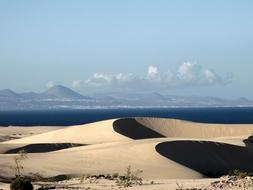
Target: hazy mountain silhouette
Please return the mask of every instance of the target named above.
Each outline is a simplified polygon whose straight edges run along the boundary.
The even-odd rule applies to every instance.
[[[71,89],[61,85],[55,85],[39,95],[41,96],[39,97],[44,98],[61,99],[86,99],[89,97],[86,97],[72,90]]]
[[[13,91],[9,89],[2,89],[4,90],[0,90],[0,97],[3,98],[19,98],[19,94],[18,94]]]
[[[126,92],[104,93],[95,94],[91,97],[85,96],[66,87],[61,85],[57,85],[48,89],[44,92],[40,93],[30,92],[21,93],[17,93],[9,89],[0,90],[0,110],[13,110],[20,109],[24,110],[29,109],[76,109],[74,108],[83,109],[95,108],[132,107],[205,107],[242,106],[253,106],[253,102],[245,98],[241,98],[233,100],[229,100],[220,98],[212,97],[190,96],[174,96],[161,94],[157,92],[145,93],[137,92]]]

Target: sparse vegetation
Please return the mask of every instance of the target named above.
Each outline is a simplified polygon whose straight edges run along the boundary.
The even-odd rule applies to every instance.
[[[12,181],[12,183],[10,185],[10,189],[13,190],[33,190],[33,186],[30,180],[30,179],[24,177],[18,176]]]
[[[128,166],[126,169],[125,174],[123,176],[119,176],[116,181],[116,183],[118,186],[129,187],[130,187],[134,185],[142,185],[142,177],[141,179],[140,175],[142,172],[141,170],[137,170],[134,172],[132,172],[131,167],[132,166]]]
[[[65,175],[60,175],[49,177],[44,177],[38,173],[30,173],[29,178],[30,179],[33,181],[49,182],[57,182],[71,179],[71,176]]]
[[[177,189],[175,190],[183,190],[183,185],[181,185],[177,182],[176,181]]]
[[[46,178],[43,178],[42,181],[47,182],[57,182],[66,180],[70,180],[71,178],[71,176],[65,175],[59,175],[55,176]]]
[[[38,173],[29,173],[30,179],[33,181],[43,181],[43,176]]]
[[[117,173],[113,173],[112,176],[113,179],[115,179],[119,177],[119,174]]]
[[[85,179],[85,175],[82,175],[80,178],[80,182],[78,183],[83,184]]]
[[[105,179],[109,180],[113,180],[113,176],[109,174],[106,174],[105,177]]]
[[[98,183],[100,179],[115,180],[116,185],[122,187],[130,187],[134,185],[142,185],[143,183],[143,181],[141,177],[140,176],[142,172],[141,170],[132,171],[131,166],[128,166],[126,169],[124,174],[123,175],[119,175],[119,173],[107,174],[92,175],[88,174],[86,175],[82,175],[80,178],[80,184],[84,183],[84,180],[88,180],[89,183]]]
[[[212,190],[228,190],[249,189],[253,189],[253,173],[251,172],[242,171],[238,170],[233,170],[227,175],[225,175],[217,180],[212,182],[208,185],[204,187],[199,188],[193,187],[195,188],[183,188],[183,185],[181,185],[178,183],[176,183],[177,187],[177,190]]]
[[[23,168],[22,161],[26,159],[27,159],[27,153],[23,150],[21,150],[16,157],[15,155],[14,158],[14,166],[11,167],[11,169],[13,169],[15,177],[19,177],[21,176],[21,172]]]
[[[54,176],[56,177],[45,178],[41,175],[38,173],[29,173],[30,177],[26,177],[22,175],[22,170],[23,168],[22,161],[27,158],[27,154],[23,151],[18,154],[18,155],[14,157],[14,161],[15,165],[11,168],[14,170],[16,178],[11,182],[10,189],[13,190],[33,190],[33,186],[31,182],[32,181],[51,182],[55,182],[65,180],[69,180],[71,176],[64,175]],[[80,178],[80,184],[84,184],[84,180],[88,180],[89,183],[98,183],[99,179],[114,180],[117,186],[127,188],[125,187],[130,187],[136,185],[142,185],[143,181],[141,177],[140,176],[142,172],[141,170],[135,170],[133,171],[129,165],[122,176],[117,173],[110,174],[90,175],[82,175]],[[40,188],[38,189],[42,190],[55,189],[57,185],[49,184],[44,184],[46,185],[39,184]],[[64,185],[60,186],[63,187],[67,187]]]
[[[107,175],[102,174],[96,175],[82,175],[80,178],[80,183],[83,183],[84,181],[84,179],[89,180],[90,183],[97,183],[97,180],[102,179],[112,180],[116,180],[119,176],[119,174],[117,173],[113,173],[115,174],[110,175],[112,174],[105,174]]]
[[[14,166],[10,168],[14,170],[15,179],[11,182],[10,187],[11,190],[33,190],[33,186],[30,179],[26,177],[22,176],[22,174],[21,172],[23,168],[22,161],[26,159],[27,159],[27,153],[24,151],[20,151],[18,155],[16,156],[14,156]]]
[[[251,172],[244,171],[238,170],[234,170],[228,173],[230,174],[227,175],[231,176],[234,176],[240,179],[242,179],[248,176],[252,177],[253,175],[253,173]]]

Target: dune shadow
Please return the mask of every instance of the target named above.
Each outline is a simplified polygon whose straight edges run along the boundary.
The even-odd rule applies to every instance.
[[[82,146],[85,146],[85,144],[69,143],[41,143],[39,144],[31,144],[17,148],[6,151],[5,154],[13,154],[21,152],[19,151],[24,151],[28,153],[42,153],[55,151],[70,148]]]
[[[247,147],[252,148],[253,148],[253,136],[249,136],[248,138],[243,140],[243,141]]]
[[[189,141],[176,141],[166,142],[160,143],[155,147],[157,152],[163,156],[187,167],[199,172],[208,177],[219,177],[223,175],[227,174],[231,171],[235,170],[248,171],[253,171],[253,150],[247,147],[242,147],[234,145],[222,143],[218,143],[209,141]]]
[[[155,138],[159,138],[164,137],[164,136],[149,128],[137,122],[135,119],[131,118],[126,118],[124,119],[119,119],[113,122],[113,127],[114,131],[120,134],[125,136],[136,140],[141,139]]]

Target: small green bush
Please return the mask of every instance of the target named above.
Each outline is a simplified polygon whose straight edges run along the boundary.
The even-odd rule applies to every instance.
[[[13,190],[32,190],[34,189],[32,184],[30,180],[26,178],[18,176],[18,177],[15,178],[10,185],[10,189]]]
[[[240,179],[242,179],[248,176],[252,177],[253,175],[253,173],[251,172],[238,170],[234,170],[228,173],[230,174],[227,175],[231,176],[234,176]]]

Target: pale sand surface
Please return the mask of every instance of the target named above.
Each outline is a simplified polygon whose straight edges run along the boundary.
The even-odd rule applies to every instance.
[[[131,139],[125,136],[123,136],[117,133],[113,130],[113,124],[114,120],[107,120],[105,121],[97,122],[89,124],[75,126],[67,127],[57,130],[37,135],[32,136],[25,138],[3,142],[6,144],[17,144],[22,143],[20,144],[43,143],[69,143],[69,142],[73,143],[94,144],[112,142],[127,141],[131,140]]]
[[[156,131],[157,131],[167,137],[174,137],[179,138],[177,137],[190,138],[213,138],[222,137],[241,136],[245,136],[252,135],[253,133],[253,124],[217,124],[199,123],[186,121],[182,120],[172,119],[150,118],[137,118],[136,120],[146,126]]]
[[[130,165],[134,170],[138,169],[143,170],[142,177],[148,180],[159,180],[164,181],[164,184],[145,185],[132,188],[133,189],[177,189],[175,180],[180,182],[185,187],[209,183],[212,179],[208,179],[208,177],[222,174],[234,169],[249,170],[253,170],[253,156],[252,141],[251,137],[253,133],[253,125],[236,125],[214,124],[197,123],[171,119],[149,118],[137,118],[135,119],[114,119],[83,125],[60,128],[40,127],[27,128],[27,127],[0,128],[0,136],[11,136],[18,133],[24,134],[22,138],[4,141],[0,143],[0,170],[1,176],[8,177],[13,176],[13,157],[18,154],[5,154],[6,152],[24,149],[28,152],[28,157],[21,163],[24,167],[21,173],[28,175],[31,173],[38,173],[44,177],[49,177],[64,174],[74,176],[92,174],[108,174],[118,173],[123,174],[126,167]],[[108,184],[103,187],[94,187],[94,189],[110,189]],[[37,149],[41,152],[39,153],[29,153]]]
[[[50,126],[46,127],[47,126],[35,127],[20,127],[16,126],[2,127],[0,125],[0,142],[12,139],[16,139],[25,137],[29,136],[43,133],[59,129],[63,128],[61,127],[54,127]]]
[[[90,182],[89,180],[85,180],[81,184],[79,178],[71,178],[73,179],[59,182],[51,183],[39,182],[35,182],[34,185],[35,189],[40,187],[42,185],[40,184],[47,185],[54,185],[58,190],[63,189],[79,189],[100,190],[120,190],[124,189],[133,190],[175,190],[179,188],[179,186],[183,188],[204,188],[208,186],[211,182],[215,181],[215,179],[206,179],[186,180],[182,179],[178,180],[169,179],[157,180],[158,179],[150,180],[145,180],[143,181],[143,185],[139,186],[135,186],[124,188],[125,187],[120,187],[115,184],[115,181],[102,179],[98,180],[95,182]],[[9,184],[0,182],[0,188],[4,190],[9,190]],[[151,182],[153,183],[155,184],[151,184]]]

